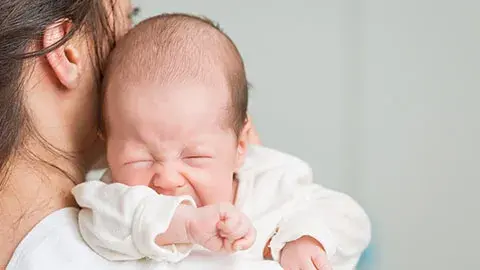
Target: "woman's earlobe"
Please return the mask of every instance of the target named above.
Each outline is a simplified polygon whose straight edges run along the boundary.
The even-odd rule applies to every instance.
[[[81,68],[80,70],[81,59],[79,50],[72,44],[66,45],[64,44],[49,52],[46,56],[47,61],[60,83],[67,89],[74,89],[79,85]],[[71,23],[67,20],[60,20],[45,29],[43,37],[43,49],[48,49],[60,42],[68,33],[71,27]]]

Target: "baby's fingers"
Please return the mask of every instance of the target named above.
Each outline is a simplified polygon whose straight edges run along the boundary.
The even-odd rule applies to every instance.
[[[311,260],[304,260],[306,261],[298,260],[294,260],[296,261],[292,261],[284,263],[281,265],[284,270],[315,270],[318,268],[316,268]]]
[[[254,243],[256,239],[256,230],[253,226],[249,226],[247,233],[241,238],[233,243],[233,248],[238,251],[241,250],[245,250],[251,247]]]
[[[314,257],[312,257],[312,261],[315,266],[317,270],[331,270],[333,269],[329,262],[325,252]]]
[[[224,222],[219,222],[217,229],[218,228],[220,236],[223,237],[227,238],[232,241],[236,240],[240,238],[241,238],[247,234],[250,226],[250,222],[244,217],[240,216],[242,215],[238,215],[236,216],[231,217],[227,218]]]
[[[234,228],[232,228],[233,219],[230,218],[223,221],[218,222],[217,227],[219,234],[222,238],[229,238],[232,236],[230,236],[234,230]]]
[[[302,266],[301,268],[300,266],[300,269],[305,270],[317,270],[317,269],[313,262],[311,260],[307,262],[304,262]]]
[[[222,240],[223,242],[224,251],[228,253],[233,253],[237,250],[235,250],[233,244],[229,239],[225,238]]]

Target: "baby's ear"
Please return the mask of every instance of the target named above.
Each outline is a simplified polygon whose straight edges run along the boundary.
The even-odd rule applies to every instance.
[[[236,170],[238,170],[243,164],[246,156],[247,150],[249,143],[249,134],[251,127],[251,122],[247,120],[246,120],[243,128],[241,132],[240,132],[238,136],[237,151]]]

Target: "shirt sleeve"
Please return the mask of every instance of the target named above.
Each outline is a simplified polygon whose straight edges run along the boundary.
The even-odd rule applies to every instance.
[[[191,250],[192,245],[178,245],[158,246],[155,242],[155,238],[167,230],[178,205],[186,203],[196,206],[191,196],[180,196],[176,197],[160,195],[148,187],[142,186],[129,186],[118,183],[109,184],[99,181],[89,181],[76,186],[71,190],[81,209],[78,218],[80,231],[87,244],[98,254],[111,261],[137,260],[143,258],[149,258],[159,261],[178,262],[187,256]]]
[[[270,246],[273,259],[279,261],[281,251],[285,244],[304,236],[311,236],[321,243],[325,250],[330,261],[335,265],[342,265],[341,269],[354,269],[363,251],[368,245],[371,235],[370,222],[365,212],[352,198],[345,194],[327,189],[313,182],[312,171],[305,163],[283,173],[282,185],[293,192],[287,207],[287,211],[280,222],[276,234],[271,238]]]

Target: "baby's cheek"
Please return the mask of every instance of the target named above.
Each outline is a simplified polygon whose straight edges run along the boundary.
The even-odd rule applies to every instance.
[[[181,168],[181,174],[186,180],[185,186],[182,187],[181,195],[189,195],[193,197],[198,207],[199,206],[203,206],[209,204],[208,202],[211,201],[212,194],[211,193],[213,187],[212,183],[213,179],[208,169],[202,168],[195,168],[187,165]]]
[[[119,170],[118,173],[113,173],[113,182],[121,183],[130,186],[139,186],[137,185],[149,186],[151,177],[149,179],[148,174],[148,170],[128,169],[122,169],[124,170]]]
[[[223,202],[232,202],[233,196],[233,189],[232,185],[233,181],[231,177],[227,177],[223,175],[216,175],[212,174],[206,180],[197,182],[193,187],[204,205],[208,205],[215,204]]]

